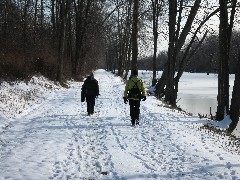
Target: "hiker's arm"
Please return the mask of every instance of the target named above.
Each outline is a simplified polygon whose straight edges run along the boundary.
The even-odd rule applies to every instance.
[[[144,83],[145,82],[141,81],[141,88],[142,96],[146,96],[146,92]]]
[[[127,81],[124,92],[124,97],[128,97],[127,96],[129,89],[129,81]]]
[[[82,91],[84,94],[86,90],[86,86],[85,82],[84,82],[81,89],[82,89]]]

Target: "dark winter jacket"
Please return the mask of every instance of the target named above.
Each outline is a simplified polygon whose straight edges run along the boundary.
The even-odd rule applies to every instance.
[[[83,85],[82,86],[82,98],[87,96],[93,96],[95,97],[99,95],[99,88],[98,81],[92,76],[88,76],[86,80],[85,80]]]

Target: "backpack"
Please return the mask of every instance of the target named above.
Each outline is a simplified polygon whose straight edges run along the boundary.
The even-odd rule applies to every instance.
[[[131,81],[134,83],[134,86],[130,89],[128,94],[128,98],[132,98],[141,99],[141,92],[137,85],[137,83],[141,80],[136,81],[138,82]]]

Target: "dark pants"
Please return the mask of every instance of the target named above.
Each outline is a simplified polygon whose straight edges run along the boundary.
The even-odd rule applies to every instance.
[[[130,113],[132,125],[139,124],[139,120],[140,108],[140,100],[135,100],[129,99],[130,111]]]
[[[88,115],[95,113],[94,112],[95,100],[95,96],[86,96],[87,108]]]

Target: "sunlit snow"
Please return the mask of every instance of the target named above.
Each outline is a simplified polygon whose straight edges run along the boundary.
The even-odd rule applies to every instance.
[[[121,78],[103,70],[97,70],[94,74],[100,85],[100,95],[96,101],[96,113],[92,116],[87,116],[86,109],[86,103],[81,103],[80,96],[82,82],[69,82],[70,89],[60,88],[48,80],[34,79],[44,84],[31,83],[27,85],[21,84],[25,92],[33,92],[37,95],[25,106],[23,100],[17,98],[20,94],[10,92],[11,88],[16,93],[18,85],[11,86],[7,83],[1,85],[1,100],[0,162],[0,179],[107,179],[215,179],[240,179],[240,158],[236,151],[230,151],[226,147],[228,143],[228,137],[219,135],[200,128],[209,121],[195,116],[190,116],[164,107],[162,103],[153,96],[148,96],[146,101],[141,103],[140,126],[130,127],[129,105],[124,104],[122,97],[125,84]],[[53,85],[46,88],[45,83]],[[18,101],[10,106],[11,101]],[[4,98],[9,98],[7,103]]]

